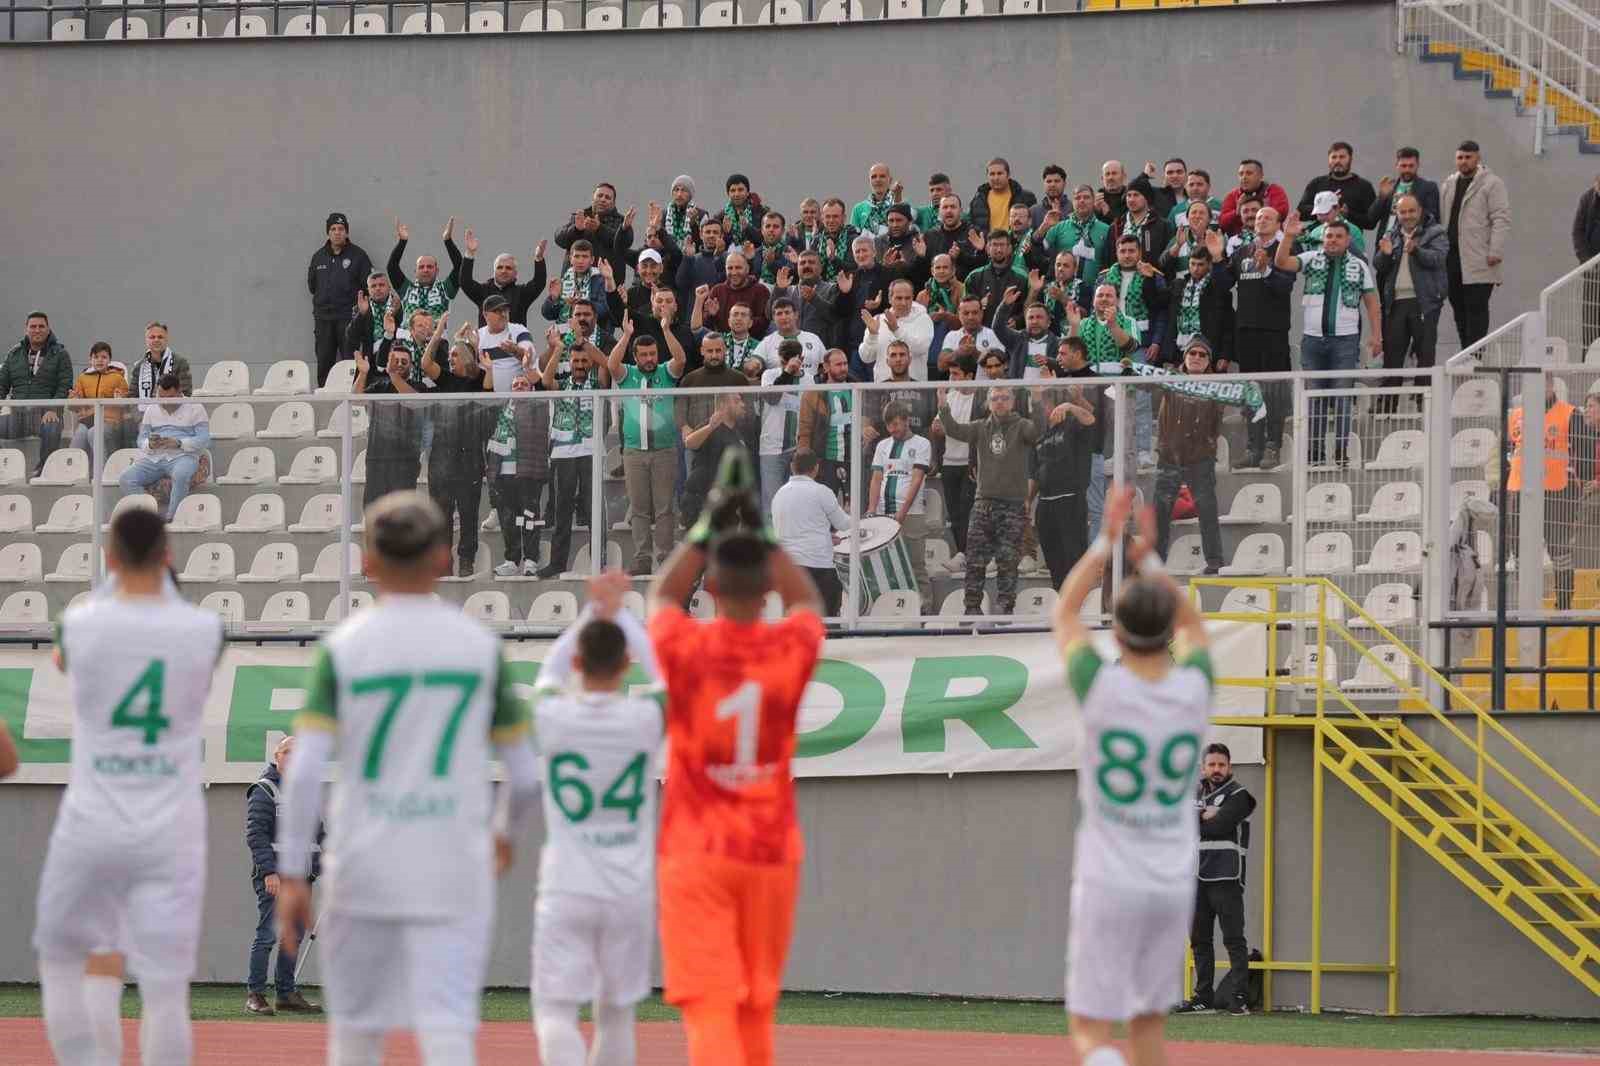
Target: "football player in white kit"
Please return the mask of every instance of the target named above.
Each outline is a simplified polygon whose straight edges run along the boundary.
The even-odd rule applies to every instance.
[[[57,1061],[65,1066],[113,1066],[121,1061],[120,997],[120,952],[137,978],[142,998],[141,1053],[143,1062],[187,1066],[192,1056],[188,985],[195,971],[203,901],[206,839],[201,737],[202,715],[224,637],[218,615],[187,603],[168,590],[169,547],[164,520],[152,511],[132,508],[112,521],[107,561],[117,588],[66,610],[58,625],[55,659],[70,679],[74,707],[70,778],[54,828],[40,884],[34,944],[38,953],[47,1033]]]
[[[1131,540],[1127,552],[1138,573],[1123,583],[1113,611],[1113,634],[1121,657],[1108,662],[1092,645],[1079,613],[1086,597],[1100,582],[1111,547],[1104,531],[1068,575],[1060,591],[1053,627],[1066,663],[1067,681],[1082,710],[1085,757],[1078,772],[1080,813],[1071,893],[1066,992],[1072,1039],[1084,1066],[1128,1066],[1111,1035],[1114,1022],[1127,1022],[1134,1066],[1164,1066],[1164,1016],[1181,997],[1182,964],[1194,902],[1199,843],[1192,803],[1211,703],[1213,674],[1200,612],[1163,569],[1155,550],[1154,512],[1145,507],[1139,515],[1140,535]],[[1107,495],[1103,529],[1119,536],[1134,506],[1133,489],[1120,485]]]
[[[494,874],[509,866],[514,827],[535,799],[537,767],[527,735],[527,707],[515,697],[498,636],[434,594],[436,580],[450,572],[451,526],[428,496],[410,491],[385,495],[365,511],[365,571],[379,591],[379,601],[347,618],[319,644],[305,705],[296,721],[296,751],[284,785],[278,837],[280,887],[277,902],[280,940],[293,950],[299,927],[310,926],[308,872],[312,839],[319,819],[323,772],[337,741],[339,774],[326,845],[325,995],[331,1021],[328,1062],[337,1066],[377,1066],[387,1030],[413,1029],[426,1066],[471,1066],[475,1061],[475,1040],[494,909]],[[490,742],[507,771],[510,798],[505,825],[491,826]]]
[[[620,605],[631,579],[619,572],[608,572],[592,580],[588,607],[558,640],[540,668],[533,707],[534,737],[545,785],[543,796],[546,836],[541,858],[532,947],[532,1009],[542,1063],[549,1066],[629,1066],[635,1062],[634,1006],[651,992],[650,965],[654,936],[654,860],[657,813],[656,762],[663,738],[665,697],[650,640],[643,623]],[[595,1028],[593,1052],[587,1055],[578,1024],[579,1006],[592,1002]],[[624,680],[631,661],[643,668],[648,685],[631,693]]]

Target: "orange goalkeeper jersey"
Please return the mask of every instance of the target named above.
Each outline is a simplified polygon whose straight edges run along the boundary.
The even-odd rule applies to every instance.
[[[800,702],[817,663],[824,637],[822,621],[814,612],[799,612],[779,622],[697,621],[675,607],[664,607],[650,619],[650,631],[668,691],[667,732],[670,749],[659,836],[660,854],[707,853],[754,863],[798,863],[803,853],[791,772]]]

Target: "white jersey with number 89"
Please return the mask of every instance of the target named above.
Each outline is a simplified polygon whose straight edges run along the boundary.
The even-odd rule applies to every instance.
[[[57,832],[123,845],[169,834],[204,837],[204,813],[201,726],[213,674],[224,640],[219,616],[176,598],[126,599],[104,595],[68,609],[58,623],[57,642],[71,686],[74,708],[70,781],[62,803]]]
[[[1075,881],[1149,889],[1187,887],[1197,875],[1199,836],[1194,797],[1211,703],[1213,676],[1209,654],[1201,649],[1182,657],[1162,681],[1147,681],[1118,663],[1108,663],[1086,642],[1079,642],[1067,651],[1067,679],[1081,706],[1084,725],[1084,757],[1078,771],[1081,818],[1076,840]]]

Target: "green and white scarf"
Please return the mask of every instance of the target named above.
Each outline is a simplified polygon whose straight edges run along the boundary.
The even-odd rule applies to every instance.
[[[738,340],[731,332],[722,332],[722,336],[727,348],[727,367],[743,373],[744,362],[753,356],[759,341],[753,334],[748,336],[742,341]]]
[[[1210,272],[1197,281],[1190,277],[1185,284],[1180,303],[1177,320],[1177,330],[1180,340],[1191,337],[1200,331],[1200,307],[1201,299],[1211,279]]]
[[[864,202],[868,205],[868,211],[861,227],[862,232],[875,234],[881,229],[886,228],[887,214],[893,202],[890,192],[884,192],[882,200],[876,199],[869,191],[869,195]]]
[[[683,245],[692,230],[689,216],[690,210],[697,210],[697,206],[691,202],[680,209],[675,203],[669,202],[663,215],[663,226],[676,245]]]
[[[502,457],[500,470],[502,474],[515,475],[516,464],[517,443],[514,414],[512,404],[508,402],[500,411],[492,436],[486,447],[489,452]]]
[[[785,251],[786,247],[784,241],[780,238],[777,242],[767,243],[764,239],[758,250],[761,261],[760,280],[771,285],[776,285],[776,271],[787,263]]]
[[[1129,214],[1125,218],[1123,230],[1119,237],[1133,237],[1142,241],[1144,230],[1153,218],[1153,213],[1147,210],[1144,222],[1136,222]]]
[[[724,206],[722,216],[727,232],[727,243],[731,246],[737,246],[749,230],[756,228],[755,207],[753,200],[747,199],[744,211],[737,209],[730,200]]]
[[[1062,290],[1062,299],[1057,299],[1052,291],[1061,285],[1053,280],[1044,291],[1044,303],[1053,323],[1058,325],[1063,320],[1067,303],[1077,303],[1081,293],[1082,279],[1075,276]]]
[[[852,420],[852,393],[840,390],[827,392],[827,404],[829,416],[829,424],[827,428],[822,457],[831,461],[843,461],[848,454],[849,438]]]
[[[551,425],[551,442],[553,446],[582,444],[593,437],[594,400],[590,398],[561,398],[555,402]],[[559,388],[562,392],[579,391],[590,391],[597,388],[595,375],[586,375],[583,383],[578,383],[569,375],[561,380]]]
[[[1122,311],[1135,322],[1148,322],[1149,312],[1143,293],[1144,276],[1136,269],[1129,275],[1131,279],[1124,298],[1122,282],[1125,275],[1119,265],[1114,265],[1098,275],[1097,283],[1110,285],[1117,290],[1122,306]]]
[[[581,280],[573,268],[569,268],[562,273],[557,323],[564,324],[570,319],[574,300],[579,298],[588,299],[590,291],[590,281],[595,276],[593,268],[584,272]]]
[[[821,257],[822,275],[823,280],[832,280],[850,261],[850,246],[851,238],[849,226],[842,227],[836,237],[830,237],[825,230],[820,229],[815,232],[815,249]]]
[[[930,277],[927,286],[929,297],[928,311],[933,312],[941,309],[955,314],[956,306],[953,293],[950,288]]]
[[[1102,323],[1098,317],[1091,314],[1082,319],[1079,328],[1079,335],[1088,350],[1088,362],[1092,365],[1115,362],[1120,363],[1125,353],[1117,344],[1106,324]],[[1116,320],[1125,333],[1129,334],[1137,344],[1140,338],[1136,323],[1125,314],[1117,312]]]
[[[426,311],[437,321],[449,306],[451,295],[442,281],[436,281],[427,285],[414,282],[408,286],[401,300],[402,320],[408,326],[411,316],[418,310]],[[378,333],[382,333],[381,314],[376,316],[378,320]]]
[[[1163,389],[1185,395],[1208,399],[1226,405],[1244,407],[1250,414],[1250,421],[1259,421],[1266,416],[1263,397],[1259,388],[1254,382],[1221,381],[1205,381],[1177,374],[1165,367],[1139,363],[1119,367],[1097,366],[1096,370],[1102,374],[1129,374],[1160,379],[1153,383]]]

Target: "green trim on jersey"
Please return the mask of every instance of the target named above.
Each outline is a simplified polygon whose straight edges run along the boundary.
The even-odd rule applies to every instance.
[[[883,509],[885,514],[895,514],[900,501],[899,497],[901,476],[889,474],[886,466],[879,466],[885,473],[885,479],[883,492],[884,498],[884,504]],[[887,459],[899,459],[911,438],[905,440],[893,439]]]
[[[1088,640],[1080,640],[1075,642],[1067,649],[1065,657],[1067,678],[1069,686],[1080,701],[1086,700],[1101,668],[1104,664],[1104,660]]]
[[[531,727],[531,720],[527,704],[517,696],[506,661],[502,652],[497,669],[494,710],[492,714],[490,736],[495,743],[502,743],[513,740],[527,733]]]
[[[1194,668],[1204,675],[1207,685],[1208,692],[1214,691],[1216,685],[1214,671],[1214,666],[1207,648],[1197,647],[1182,654],[1178,659],[1178,666]]]
[[[315,652],[308,685],[306,702],[294,721],[295,729],[306,728],[328,731],[336,728],[338,684],[331,655],[325,645],[319,644]]]

